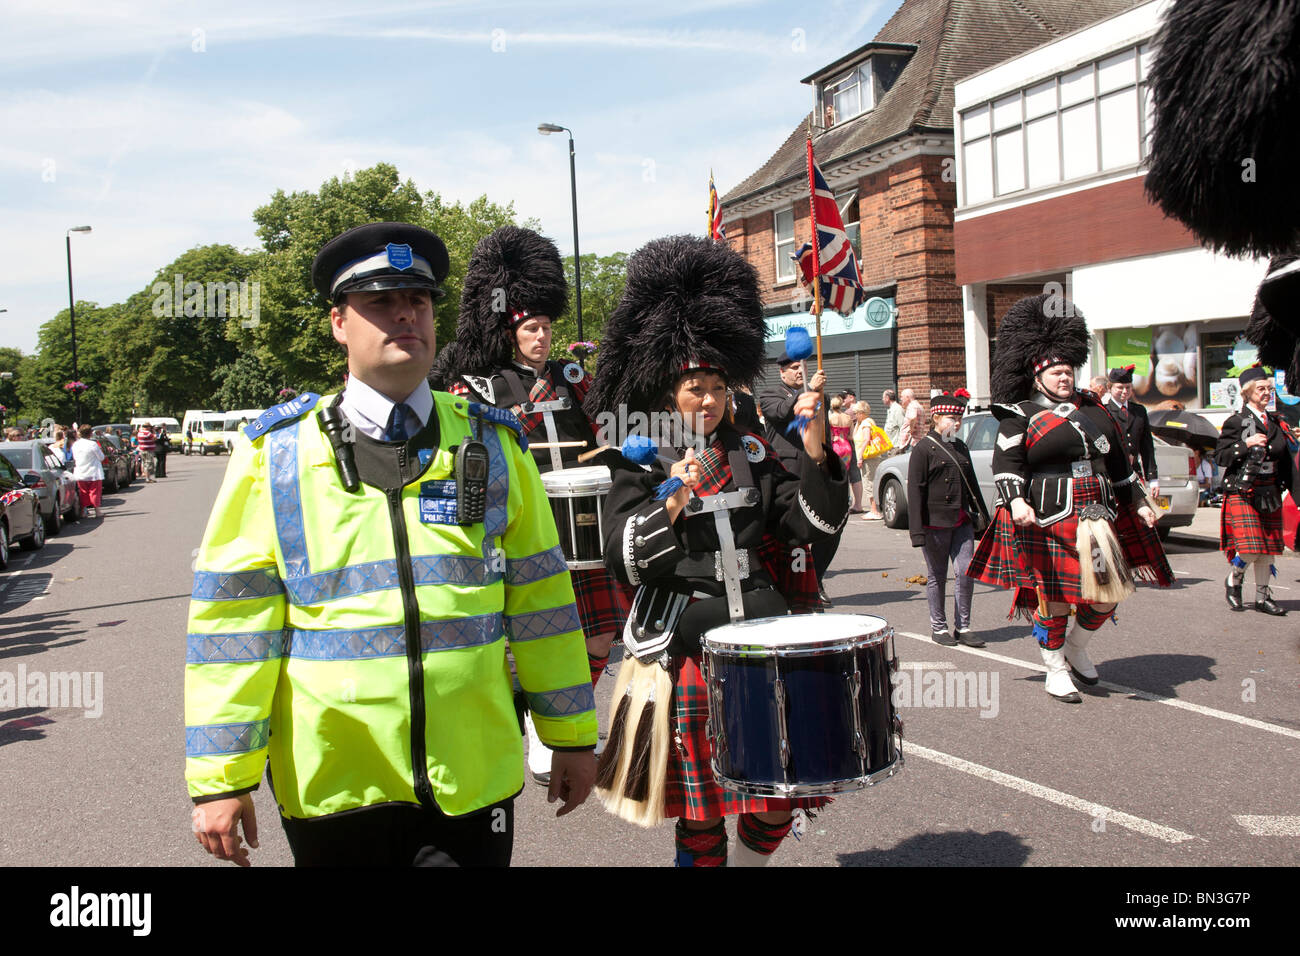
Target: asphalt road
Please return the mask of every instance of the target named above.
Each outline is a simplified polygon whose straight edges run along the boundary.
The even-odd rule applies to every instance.
[[[1216,549],[1218,511],[1204,510],[1190,534],[1175,534],[1168,546],[1178,585],[1164,592],[1146,586],[1120,607],[1120,626],[1105,625],[1090,649],[1105,682],[1075,707],[1054,701],[1044,693],[1042,664],[1024,623],[1007,621],[1008,596],[983,585],[976,588],[973,625],[989,644],[985,650],[940,647],[929,640],[924,587],[905,580],[925,570],[906,533],[852,518],[827,584],[839,612],[877,615],[894,628],[904,671],[919,689],[967,673],[987,690],[977,705],[922,694],[903,710],[905,770],[868,791],[842,794],[774,857],[784,866],[979,865],[1294,865],[1300,855],[1300,704],[1300,557],[1280,558],[1275,595],[1293,614],[1285,619],[1228,611],[1223,599],[1224,561]],[[190,805],[183,782],[182,663],[191,563],[227,459],[169,457],[169,478],[105,497],[104,519],[69,526],[36,554],[16,553],[11,570],[0,575],[0,680],[38,671],[98,675],[79,685],[93,694],[76,708],[0,703],[0,858],[7,865],[212,865],[190,833]],[[607,815],[596,801],[557,821],[540,787],[528,783],[517,805],[515,865],[667,866],[672,858],[671,826],[644,831]],[[292,862],[266,787],[255,795],[262,828],[257,867]],[[608,674],[596,692],[604,726],[613,679]]]

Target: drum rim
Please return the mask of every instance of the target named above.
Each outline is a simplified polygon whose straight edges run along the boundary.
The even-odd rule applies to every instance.
[[[905,762],[900,740],[900,745],[896,758],[881,769],[861,776],[816,784],[758,784],[727,777],[718,770],[715,757],[710,759],[715,780],[723,788],[745,795],[784,798],[816,797],[866,789],[891,778],[902,771]]]
[[[886,623],[880,630],[849,639],[837,637],[818,640],[806,640],[794,645],[719,643],[715,640],[711,641],[710,637],[718,628],[705,632],[700,639],[702,649],[706,653],[721,657],[739,657],[768,658],[814,656],[844,652],[852,652],[860,648],[886,646],[895,636],[895,629]]]
[[[554,470],[543,473],[541,477],[544,490],[548,498],[566,498],[585,497],[612,490],[612,472],[607,466],[589,466],[589,467]],[[577,475],[578,472],[590,472],[593,474]]]

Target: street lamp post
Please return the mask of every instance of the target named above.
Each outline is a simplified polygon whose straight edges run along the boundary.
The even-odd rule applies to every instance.
[[[583,340],[581,287],[576,190],[576,173],[574,143],[572,131],[565,127],[550,123],[543,123],[538,125],[538,132],[542,135],[565,131],[569,136],[569,149],[573,224],[577,338]]]
[[[80,382],[78,370],[75,323],[75,306],[73,292],[70,237],[72,232],[85,233],[91,232],[91,226],[70,227],[65,234],[67,253],[67,266],[69,301],[71,344],[74,382]],[[74,390],[74,395],[77,424],[81,424],[80,390]]]

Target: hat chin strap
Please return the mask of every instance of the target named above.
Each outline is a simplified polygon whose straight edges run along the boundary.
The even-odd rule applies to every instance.
[[[1056,401],[1066,401],[1074,391],[1073,385],[1067,394],[1062,396],[1054,393],[1046,387],[1042,380],[1042,375],[1047,371],[1057,366],[1052,366],[1043,370],[1034,376],[1034,380],[1035,388],[1043,394]]]

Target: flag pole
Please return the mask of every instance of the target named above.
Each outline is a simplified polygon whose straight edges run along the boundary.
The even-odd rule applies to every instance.
[[[810,194],[810,218],[812,229],[812,248],[814,264],[812,278],[814,290],[814,303],[813,312],[815,320],[815,335],[818,371],[822,371],[822,349],[820,317],[822,310],[820,291],[820,254],[817,230],[815,199],[815,183],[813,171],[813,152],[811,120],[810,118],[807,141],[807,163]]]
[[[713,172],[710,168],[710,181],[709,196],[707,212],[706,235],[709,239],[713,239],[713,220],[714,216],[713,203],[714,186],[713,181]]]

